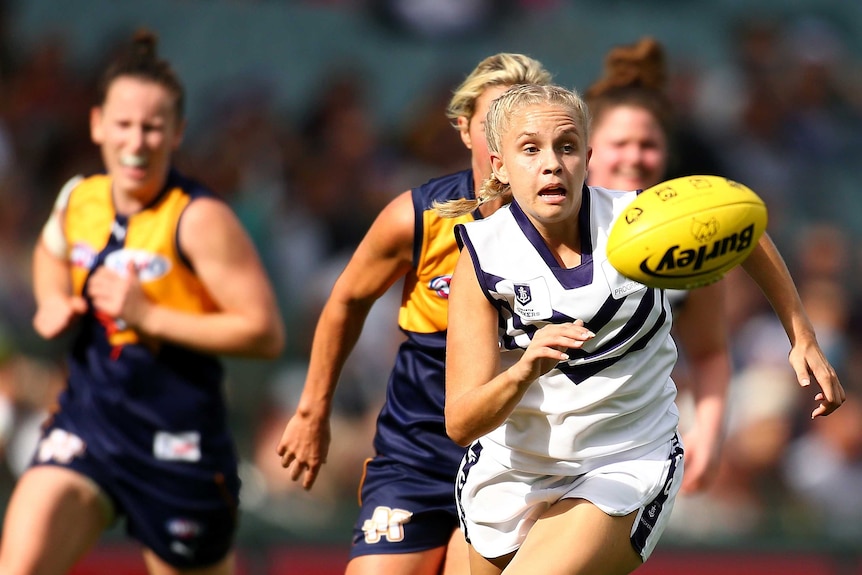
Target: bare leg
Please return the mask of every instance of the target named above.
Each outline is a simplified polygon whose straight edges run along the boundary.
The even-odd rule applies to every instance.
[[[0,548],[0,571],[5,575],[58,575],[66,573],[97,541],[112,519],[113,511],[107,498],[91,480],[71,470],[50,466],[40,466],[28,470],[20,478],[11,497],[4,523],[2,544]]]
[[[456,528],[453,532],[447,547],[444,565],[441,575],[470,575],[470,566],[469,562],[470,552],[462,531]]]
[[[637,511],[622,517],[611,517],[592,504],[582,499],[565,499],[551,506],[534,525],[529,532],[526,539],[505,571],[506,575],[541,573],[545,575],[626,575],[641,565],[642,561],[630,543],[630,534]]]

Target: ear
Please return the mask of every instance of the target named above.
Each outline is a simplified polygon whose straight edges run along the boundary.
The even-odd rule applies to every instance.
[[[507,170],[502,158],[500,155],[492,152],[490,156],[492,171],[497,180],[504,184],[509,184],[509,180]]]
[[[92,107],[90,111],[90,127],[91,139],[95,144],[100,145],[104,142],[104,129],[102,123],[102,109],[99,107]]]
[[[464,116],[459,116],[457,119],[457,128],[461,137],[462,141],[467,149],[472,149],[472,141],[470,136],[469,127],[469,119]]]

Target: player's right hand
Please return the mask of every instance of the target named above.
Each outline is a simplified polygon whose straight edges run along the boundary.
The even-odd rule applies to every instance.
[[[288,470],[289,478],[294,481],[301,479],[302,487],[307,490],[312,487],[320,470],[321,466],[325,463],[331,439],[331,433],[328,418],[320,419],[309,414],[305,414],[297,410],[286,426],[276,450],[281,459],[282,467]]]
[[[86,313],[88,307],[85,299],[79,296],[72,296],[58,295],[47,299],[39,304],[33,319],[33,327],[40,336],[46,339],[53,339],[61,335],[69,329],[82,314]]]

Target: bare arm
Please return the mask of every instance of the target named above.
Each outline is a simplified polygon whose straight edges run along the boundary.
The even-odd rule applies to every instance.
[[[87,308],[86,302],[82,297],[72,295],[70,270],[68,262],[53,255],[40,240],[33,251],[33,282],[34,296],[37,307],[33,320],[34,329],[44,338],[53,339],[63,334]]]
[[[694,425],[686,434],[684,441],[686,448],[686,470],[682,487],[683,491],[689,493],[700,491],[708,486],[718,469],[723,438],[728,389],[731,376],[731,365],[724,309],[726,287],[723,281],[693,290],[688,295],[683,307],[674,322],[674,334],[678,339],[687,360],[695,411]]]
[[[121,276],[104,267],[97,269],[89,283],[89,294],[96,308],[123,320],[142,335],[210,353],[272,358],[280,354],[284,344],[284,328],[271,285],[252,242],[229,206],[215,199],[200,199],[191,203],[181,219],[179,234],[181,247],[218,309],[215,313],[196,314],[175,310],[147,299],[134,272]]]
[[[302,484],[305,489],[311,488],[326,457],[329,446],[329,417],[334,394],[340,374],[361,333],[365,321],[372,306],[396,281],[407,273],[412,265],[414,238],[414,215],[411,192],[407,190],[397,197],[380,213],[336,282],[322,311],[315,330],[306,381],[295,413],[288,422],[276,450],[293,481],[303,477]]]
[[[812,376],[821,389],[814,398],[818,405],[812,412],[812,418],[831,413],[841,405],[845,399],[845,394],[834,369],[827,360],[816,339],[813,327],[804,309],[796,287],[783,259],[771,239],[765,233],[751,254],[743,264],[743,268],[758,285],[771,304],[782,324],[791,342],[790,363],[796,373],[799,384],[804,387],[810,385]]]
[[[583,327],[582,320],[572,323],[546,326],[537,331],[526,351],[515,365],[500,373],[497,312],[484,295],[480,287],[471,258],[462,251],[450,284],[450,290],[447,341],[445,418],[447,434],[458,444],[465,446],[504,423],[531,384],[540,376],[568,357],[562,350],[579,347],[594,335]]]

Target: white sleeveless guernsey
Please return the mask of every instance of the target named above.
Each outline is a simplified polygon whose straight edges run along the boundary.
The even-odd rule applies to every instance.
[[[622,276],[609,265],[604,251],[612,222],[635,197],[633,193],[584,186],[579,221],[582,263],[573,269],[561,268],[517,203],[499,210],[492,217],[458,226],[457,237],[472,258],[482,290],[499,312],[502,370],[518,361],[535,333],[542,325],[581,320],[597,335],[580,349],[567,350],[570,357],[533,383],[505,423],[479,440],[485,453],[510,468],[533,473],[555,475],[578,475],[612,462],[636,458],[669,441],[675,435],[679,416],[675,405],[676,389],[670,374],[676,360],[676,347],[670,336],[671,310],[663,291],[646,287]]]

